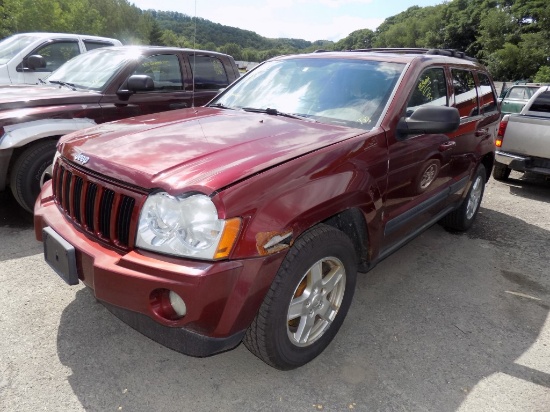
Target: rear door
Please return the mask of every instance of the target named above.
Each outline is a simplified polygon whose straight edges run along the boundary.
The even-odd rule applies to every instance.
[[[186,90],[193,92],[193,96],[194,106],[201,106],[207,103],[217,95],[221,90],[229,85],[232,77],[232,73],[228,73],[229,68],[225,66],[222,60],[215,55],[209,55],[202,52],[197,54],[190,54],[186,56],[186,64],[190,75],[186,82]]]
[[[385,224],[383,248],[388,249],[414,233],[425,224],[431,221],[444,207],[447,201],[451,176],[450,171],[450,164],[454,143],[446,134],[423,134],[410,136],[400,141],[391,135],[388,142],[389,146],[388,185],[385,206]],[[429,67],[421,73],[408,100],[406,110],[408,117],[419,107],[436,105],[449,106],[449,97],[446,74],[444,67]]]

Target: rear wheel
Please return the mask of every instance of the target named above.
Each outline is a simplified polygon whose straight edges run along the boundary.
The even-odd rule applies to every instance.
[[[10,186],[13,194],[18,203],[26,210],[31,213],[33,212],[34,204],[42,186],[47,180],[51,179],[51,168],[56,149],[56,140],[44,140],[33,144],[24,150],[19,156],[11,168],[10,177]]]
[[[483,165],[480,164],[473,178],[470,188],[466,197],[459,208],[450,213],[441,219],[440,223],[447,229],[455,231],[466,231],[472,224],[479,210],[483,195],[486,179],[486,172]]]
[[[498,163],[495,163],[493,170],[493,175],[494,179],[501,181],[503,181],[507,180],[511,172],[511,169],[506,166],[506,165]]]
[[[287,370],[302,366],[316,357],[329,345],[343,322],[352,300],[356,279],[356,258],[353,244],[345,234],[335,228],[325,225],[319,225],[307,232],[296,241],[286,256],[256,317],[247,332],[244,341],[247,348],[266,363],[278,369]]]

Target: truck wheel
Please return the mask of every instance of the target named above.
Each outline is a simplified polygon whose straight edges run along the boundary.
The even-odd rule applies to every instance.
[[[31,213],[33,212],[34,204],[42,186],[45,181],[49,180],[47,173],[52,164],[56,149],[56,140],[44,140],[31,145],[22,152],[16,160],[11,169],[10,176],[10,186],[13,194],[18,203],[26,210]]]
[[[493,176],[495,180],[503,181],[507,180],[511,172],[511,169],[506,166],[506,165],[498,163],[495,163],[493,170]]]
[[[268,364],[278,369],[289,370],[303,365],[315,358],[328,346],[341,326],[351,303],[355,287],[357,264],[353,245],[350,239],[342,232],[330,226],[318,225],[301,236],[290,249],[281,266],[254,320],[248,330],[244,339],[245,346],[255,355]]]
[[[466,231],[472,224],[479,210],[483,195],[486,179],[486,172],[483,165],[480,164],[473,178],[470,188],[466,197],[459,208],[442,218],[440,223],[447,229],[454,231]]]

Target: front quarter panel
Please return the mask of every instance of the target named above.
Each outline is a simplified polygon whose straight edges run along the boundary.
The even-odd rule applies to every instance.
[[[302,233],[309,228],[347,209],[358,208],[362,211],[367,223],[375,220],[375,215],[381,208],[381,194],[385,190],[387,167],[387,151],[385,133],[381,128],[373,131],[305,155],[263,172],[230,187],[216,195],[213,199],[223,206],[225,217],[242,216],[244,221],[244,226],[232,257],[237,258],[250,257],[272,253],[285,249]],[[280,236],[286,240],[277,247],[268,248],[269,242],[276,236]],[[378,236],[377,225],[368,225],[371,232],[368,236]]]

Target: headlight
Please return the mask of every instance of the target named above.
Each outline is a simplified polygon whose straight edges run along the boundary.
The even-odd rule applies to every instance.
[[[240,227],[240,219],[236,218],[227,220],[219,219],[216,207],[209,197],[201,194],[176,197],[164,192],[160,192],[149,196],[144,205],[140,215],[136,244],[137,247],[166,254],[204,259],[220,259],[228,256],[236,240]]]

